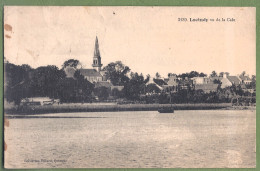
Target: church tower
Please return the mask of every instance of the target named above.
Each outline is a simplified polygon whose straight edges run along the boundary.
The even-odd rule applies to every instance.
[[[101,68],[103,64],[101,64],[101,58],[99,49],[99,45],[97,36],[96,35],[95,46],[93,60],[93,62],[92,67],[98,71],[99,73],[101,70]]]

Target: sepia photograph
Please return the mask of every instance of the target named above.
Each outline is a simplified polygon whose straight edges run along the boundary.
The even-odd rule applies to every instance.
[[[9,169],[28,168],[256,168],[256,7],[196,7],[152,6],[4,6],[4,151],[4,167]]]

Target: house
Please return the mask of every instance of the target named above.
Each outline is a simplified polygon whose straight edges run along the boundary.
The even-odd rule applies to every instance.
[[[166,89],[166,92],[176,92],[177,90],[178,84],[178,80],[176,75],[172,74],[166,79],[164,79],[164,82],[166,82],[167,86],[165,84],[163,87],[165,91]]]
[[[247,85],[251,84],[252,80],[248,77],[250,76],[242,75],[240,75],[239,78],[241,81],[243,83]]]
[[[194,77],[190,80],[192,80],[194,85],[199,84],[207,84],[211,82],[211,79],[207,77]]]
[[[94,83],[98,82],[103,81],[103,78],[101,74],[95,69],[79,69],[81,75],[85,77],[84,78],[88,80],[89,82]]]
[[[225,74],[224,76],[223,74],[223,78],[221,80],[221,88],[225,88],[231,86],[232,86],[232,82],[230,82],[230,81]]]
[[[221,88],[225,88],[233,85],[237,86],[241,84],[243,82],[236,76],[229,76],[226,74],[224,74],[222,79],[221,80]]]
[[[154,85],[156,87],[160,90],[163,90],[163,87],[158,84],[157,85],[158,81],[157,83],[153,80],[156,80],[154,78],[150,78],[148,82],[147,81],[146,86],[150,85]],[[166,84],[162,79],[161,83],[162,81]]]
[[[176,84],[174,84],[174,81],[169,79],[168,83],[169,83],[170,80],[170,85],[166,83],[164,80],[165,79],[158,78],[157,79],[153,79],[154,84],[158,85],[156,86],[159,87],[161,91],[172,92],[172,91],[176,91]],[[174,79],[173,77],[172,79]]]
[[[99,73],[101,74],[103,82],[104,81],[108,81],[106,74],[106,71],[100,71]]]
[[[176,75],[171,74],[169,77],[167,83],[166,81],[167,85],[177,87],[178,85],[178,80]]]
[[[80,74],[86,79],[90,82],[92,83],[100,81],[103,81],[103,76],[97,71],[95,70],[97,69],[79,69]],[[74,78],[74,75],[76,71],[76,69],[72,67],[69,66],[64,69],[64,70],[66,74],[66,77],[69,78]]]
[[[150,92],[148,93],[154,93],[152,94],[157,93],[158,93],[164,90],[163,86],[165,86],[168,84],[162,79],[160,79],[150,78],[148,82],[146,84],[146,89],[147,87],[146,91]]]
[[[99,48],[98,38],[96,37],[94,53],[93,60],[92,69],[79,69],[81,75],[90,82],[93,83],[104,81],[108,80],[105,77],[105,72],[100,70],[103,64],[101,62],[101,57],[100,53]],[[66,74],[67,78],[73,78],[75,73],[77,69],[69,66],[64,69],[64,70]]]
[[[111,87],[111,91],[114,90],[118,89],[116,90],[121,91],[124,89],[124,86],[113,86],[113,84]]]
[[[56,101],[60,101],[58,100],[51,99],[48,97],[33,97],[29,98],[26,98],[21,100],[21,105],[51,105]]]
[[[163,79],[165,83],[166,82],[168,85],[169,78],[165,78]]]
[[[220,80],[220,78],[214,77],[216,78],[212,77],[193,77],[192,79],[194,87],[194,90],[201,90],[206,93],[215,92],[217,91],[218,87],[219,84],[214,83],[215,80]]]
[[[193,88],[193,81],[190,79],[186,77],[187,78],[179,80],[178,86],[179,90],[186,89],[186,90],[192,88]]]
[[[239,78],[238,76],[227,76],[228,80],[233,84],[231,85],[236,85],[237,86],[241,84],[242,82]]]
[[[163,88],[166,86],[168,86],[168,85],[163,79],[157,78],[158,79],[153,79],[153,82]]]
[[[95,88],[104,87],[111,89],[111,88],[113,85],[111,82],[107,81],[99,81],[95,83]]]
[[[206,84],[195,84],[194,88],[196,89],[194,90],[202,90],[206,93],[215,92],[217,92],[218,86],[218,84],[210,83]]]

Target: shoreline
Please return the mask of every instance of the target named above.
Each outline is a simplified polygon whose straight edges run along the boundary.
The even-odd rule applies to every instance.
[[[61,113],[84,112],[108,112],[131,111],[156,111],[160,108],[165,107],[171,107],[171,104],[101,104],[103,103],[97,104],[93,104],[87,103],[89,104],[63,104],[57,105],[35,106],[29,106],[21,108],[18,110],[14,108],[9,108],[5,109],[5,114],[12,115],[18,114],[21,115],[47,114],[50,113]],[[207,103],[202,103],[196,104],[174,104],[172,105],[175,111],[176,110],[254,110],[257,108],[254,106],[234,106],[233,107],[231,103],[221,103],[217,104]]]

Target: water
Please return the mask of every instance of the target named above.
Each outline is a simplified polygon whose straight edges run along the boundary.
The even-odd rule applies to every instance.
[[[205,110],[198,111],[177,111],[173,114],[160,114],[154,111],[136,112],[109,112],[87,113],[71,113],[49,114],[30,116],[29,118],[9,119],[9,126],[5,128],[5,139],[7,146],[7,150],[5,153],[5,167],[14,168],[105,168],[177,168],[200,168],[204,167],[208,168],[239,167],[247,168],[256,166],[256,112],[248,110],[213,110],[209,111]]]

